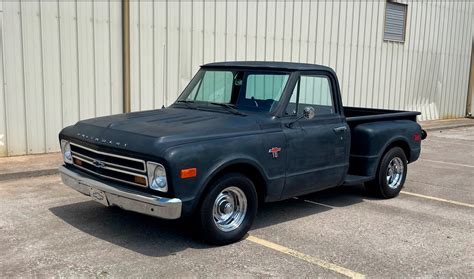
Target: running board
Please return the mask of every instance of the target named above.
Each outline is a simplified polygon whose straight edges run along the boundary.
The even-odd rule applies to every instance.
[[[366,176],[348,175],[347,175],[344,182],[344,185],[352,185],[361,184],[365,182],[371,181],[373,178],[374,177]]]

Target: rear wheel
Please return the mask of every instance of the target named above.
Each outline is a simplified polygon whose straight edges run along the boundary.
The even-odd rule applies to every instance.
[[[392,198],[398,195],[404,185],[407,173],[407,160],[404,151],[399,147],[393,147],[385,153],[381,160],[377,170],[376,177],[373,181],[366,183],[366,189],[372,194],[378,197],[387,198]]]
[[[251,226],[256,215],[258,202],[257,195],[253,182],[244,175],[237,173],[230,173],[221,177],[213,184],[202,202],[199,214],[201,233],[203,239],[212,244],[223,245],[238,241],[247,233]]]

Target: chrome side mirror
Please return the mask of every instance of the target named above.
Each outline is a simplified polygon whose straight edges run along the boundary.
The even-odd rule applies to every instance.
[[[285,123],[286,127],[291,128],[293,124],[302,119],[303,118],[308,119],[312,119],[314,118],[316,113],[314,108],[307,106],[309,107],[305,107],[303,111],[303,115],[300,116],[293,121],[286,124]]]
[[[303,117],[306,119],[312,119],[314,118],[316,113],[314,108],[307,106],[309,107],[305,107],[303,111]]]

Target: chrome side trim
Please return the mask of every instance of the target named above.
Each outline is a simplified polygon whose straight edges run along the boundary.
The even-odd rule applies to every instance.
[[[105,193],[109,205],[113,206],[117,206],[127,210],[166,219],[177,219],[181,217],[182,205],[182,200],[175,198],[166,198],[128,189],[118,186],[112,185],[94,180],[71,170],[63,166],[62,165],[59,169],[63,183],[68,186],[79,192],[89,196],[91,188],[102,191]]]
[[[72,142],[70,142],[71,145],[76,146],[97,154],[105,155],[122,159],[129,160],[142,163],[143,167],[143,169],[134,169],[142,172],[146,172],[146,164],[144,160],[128,157],[114,154],[106,152],[98,151]]]

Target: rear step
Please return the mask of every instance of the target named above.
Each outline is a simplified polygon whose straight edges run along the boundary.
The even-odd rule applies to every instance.
[[[365,182],[371,181],[373,178],[374,177],[366,176],[348,175],[347,174],[345,181],[344,180],[344,185],[352,185],[361,184]]]

